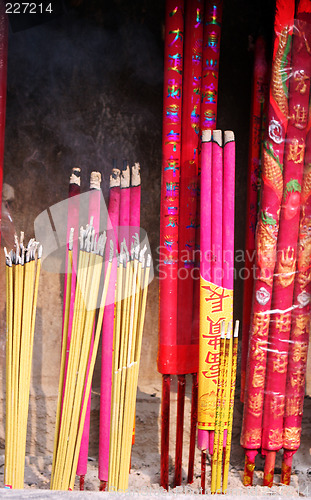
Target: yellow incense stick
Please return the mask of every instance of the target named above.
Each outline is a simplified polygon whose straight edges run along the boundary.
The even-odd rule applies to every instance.
[[[7,486],[11,485],[12,450],[11,448],[12,438],[12,421],[11,423],[12,415],[12,354],[13,310],[13,275],[12,260],[7,252],[6,248],[4,248],[6,259],[6,417],[5,440],[5,463],[4,484]]]
[[[75,307],[76,316],[74,313],[72,335],[69,348],[68,365],[63,403],[63,413],[64,417],[61,426],[59,442],[59,448],[56,461],[55,480],[53,483],[53,489],[68,489],[63,487],[64,468],[66,467],[66,456],[68,441],[74,404],[74,394],[80,357],[82,340],[86,314],[86,308],[87,292],[90,287],[90,283],[93,273],[93,265],[89,269],[90,260],[92,261],[90,253],[91,249],[91,240],[92,228],[89,225],[83,235],[81,230],[81,237],[80,244],[82,249],[85,242],[86,251],[80,250],[81,262],[79,258],[79,268],[82,270],[79,276],[81,280],[79,284],[77,280],[76,292],[78,291],[78,308]]]
[[[217,467],[218,446],[221,421],[221,402],[222,388],[224,373],[225,360],[224,358],[226,341],[225,332],[225,324],[223,321],[221,329],[220,351],[219,364],[219,371],[217,391],[216,408],[215,428],[214,435],[214,439],[212,461],[211,486],[211,492],[213,495],[216,491]]]
[[[56,450],[57,452],[59,434],[61,413],[62,399],[62,391],[64,380],[66,361],[66,357],[68,334],[68,329],[70,309],[71,296],[72,276],[72,256],[73,234],[74,231],[72,227],[70,231],[69,241],[68,258],[66,280],[66,285],[65,312],[63,326],[63,334],[61,352],[60,373],[58,391],[58,395],[56,417],[56,422],[54,439],[53,456],[51,482],[52,484],[56,457]]]
[[[93,328],[95,318],[96,306],[101,274],[103,260],[102,256],[96,256],[94,266],[93,274],[90,291],[90,295],[88,299],[86,318],[81,348],[81,352],[75,391],[73,408],[71,422],[68,439],[67,450],[65,458],[65,464],[63,476],[63,487],[67,489],[67,484],[69,484],[72,463],[77,432],[78,431],[79,419],[84,389],[91,344]]]
[[[233,420],[234,402],[235,389],[236,379],[237,361],[238,339],[239,321],[236,321],[235,325],[233,345],[232,364],[231,386],[230,391],[230,400],[229,411],[228,424],[227,439],[224,464],[223,479],[222,492],[226,494],[228,483],[228,479],[230,459]]]
[[[75,295],[75,303],[72,326],[72,332],[70,342],[64,393],[63,402],[62,419],[59,436],[59,443],[56,454],[55,462],[55,466],[53,470],[53,480],[51,483],[51,489],[60,489],[61,485],[61,477],[63,466],[65,439],[67,435],[70,424],[72,405],[72,395],[73,377],[76,372],[78,360],[76,353],[77,345],[79,348],[82,331],[82,326],[84,323],[85,308],[83,298],[83,294],[85,290],[87,275],[87,266],[89,259],[89,254],[83,250],[84,246],[84,232],[82,227],[80,233],[80,248],[77,272],[77,277]]]
[[[223,447],[224,427],[225,419],[226,403],[227,389],[227,385],[229,366],[229,350],[231,345],[232,329],[232,324],[233,323],[229,322],[227,332],[225,351],[225,362],[223,380],[222,386],[221,403],[220,425],[219,436],[218,448],[217,461],[217,465],[216,492],[220,491],[221,487],[222,461],[223,461]]]
[[[94,369],[98,348],[99,341],[102,327],[103,316],[111,271],[112,261],[112,255],[110,255],[110,259],[107,268],[102,296],[101,300],[100,309],[96,326],[93,349],[90,363],[88,376],[86,385],[85,396],[82,409],[75,450],[69,486],[70,489],[73,489],[77,466],[83,430],[84,425],[88,399],[91,387],[91,385]]]

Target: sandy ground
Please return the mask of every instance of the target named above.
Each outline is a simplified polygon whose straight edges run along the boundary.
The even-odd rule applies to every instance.
[[[242,413],[242,405],[236,400],[234,420],[233,439],[228,494],[235,497],[250,496],[301,497],[311,497],[311,457],[310,453],[311,439],[311,399],[306,398],[305,403],[301,447],[294,457],[292,478],[290,486],[280,485],[281,452],[277,457],[274,485],[271,489],[262,486],[264,460],[259,456],[257,457],[253,488],[246,488],[242,486],[243,464],[243,451],[239,444],[240,425]],[[160,401],[161,389],[159,385],[145,388],[140,384],[137,399],[136,440],[132,453],[131,471],[129,481],[129,491],[130,495],[158,496],[165,492],[159,487],[160,473],[159,435],[160,423]],[[170,458],[170,492],[176,495],[180,493],[192,496],[200,493],[200,455],[197,449],[195,460],[194,482],[191,486],[186,484],[188,458],[189,436],[190,423],[189,418],[191,381],[187,381],[184,433],[183,485],[173,490],[175,429],[176,413],[176,386],[173,378],[171,394]],[[52,456],[27,456],[26,460],[25,479],[25,489],[37,489],[44,490],[49,489]],[[97,457],[89,457],[88,471],[85,481],[85,491],[98,491],[99,483],[97,473]],[[4,456],[0,457],[0,484],[3,485],[3,476]],[[207,480],[206,488],[208,493],[210,477],[210,465],[207,464],[206,474]],[[78,479],[75,487],[78,489]]]

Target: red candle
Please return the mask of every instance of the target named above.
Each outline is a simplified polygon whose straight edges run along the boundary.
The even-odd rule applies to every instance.
[[[286,92],[287,79],[283,80],[284,72],[290,67],[289,60],[290,37],[293,23],[295,4],[293,0],[278,0],[276,4],[276,12],[274,28],[275,36],[273,52],[273,60],[267,120],[268,134],[264,145],[263,156],[261,203],[256,231],[256,270],[250,331],[249,350],[246,377],[243,420],[241,438],[241,444],[246,450],[244,481],[245,486],[252,484],[255,456],[261,445],[263,404],[264,398],[267,353],[273,278],[276,258],[276,250],[281,202],[283,194],[283,174],[282,169],[284,150],[284,146],[288,117],[288,102]]]
[[[257,219],[261,163],[262,140],[264,121],[264,115],[267,93],[267,88],[268,70],[265,53],[265,42],[262,36],[257,38],[255,45],[252,96],[252,102],[250,132],[250,138],[247,187],[245,253],[245,269],[243,299],[242,343],[241,366],[241,401],[244,401],[245,376],[246,370],[251,310],[254,280],[253,273],[253,267],[255,263],[255,232]]]

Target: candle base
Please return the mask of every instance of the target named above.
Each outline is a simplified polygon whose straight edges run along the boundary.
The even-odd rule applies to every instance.
[[[80,475],[79,482],[79,487],[80,491],[84,491],[84,485],[85,479],[85,475],[83,474],[84,475]]]
[[[290,485],[292,466],[292,462],[295,451],[285,450],[284,451],[281,473],[281,483],[285,485]]]
[[[245,457],[245,464],[243,481],[243,485],[246,486],[252,486],[253,484],[253,478],[255,466],[255,458],[258,452],[257,450],[246,450]]]
[[[265,454],[266,454],[264,472],[263,486],[267,486],[271,488],[273,485],[275,462],[276,452],[274,451],[266,451]]]

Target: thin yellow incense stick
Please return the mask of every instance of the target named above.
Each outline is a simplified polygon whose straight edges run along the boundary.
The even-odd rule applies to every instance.
[[[18,449],[18,454],[16,458],[16,468],[17,472],[16,481],[16,485],[19,489],[23,488],[24,468],[24,462],[26,441],[27,423],[27,396],[29,396],[29,388],[27,386],[29,363],[29,353],[31,322],[31,315],[33,288],[33,284],[31,281],[31,266],[32,262],[27,261],[24,265],[24,280],[23,301],[22,316],[21,333],[20,356],[19,383],[18,406],[18,419],[16,433],[17,433]]]
[[[7,487],[11,485],[12,449],[12,370],[12,353],[13,311],[13,275],[12,260],[5,247],[6,265],[6,417],[5,440],[5,464],[4,483]]]
[[[215,426],[214,437],[213,449],[212,462],[211,485],[211,492],[213,495],[216,491],[217,467],[218,445],[219,439],[221,411],[221,402],[222,388],[224,372],[225,360],[224,358],[226,341],[225,332],[225,325],[223,321],[222,326],[220,345],[220,349],[219,370],[217,391],[216,408]]]
[[[221,404],[220,424],[219,439],[218,447],[217,464],[216,492],[221,491],[221,476],[222,472],[223,452],[224,423],[226,407],[227,385],[229,366],[229,350],[231,345],[232,329],[232,324],[233,323],[229,322],[227,332],[225,351],[225,361],[223,381],[222,387]]]
[[[118,262],[116,286],[115,314],[114,333],[114,344],[113,367],[112,389],[111,410],[111,423],[109,457],[108,482],[108,488],[113,487],[112,480],[114,476],[114,472],[116,448],[116,435],[117,431],[116,426],[118,411],[118,407],[117,394],[119,397],[120,385],[119,356],[120,344],[120,338],[121,316],[122,312],[121,308],[122,302],[122,286],[123,264],[120,260],[120,256],[118,256]]]
[[[151,256],[148,254],[147,259],[146,268],[145,268],[143,284],[143,290],[141,303],[140,310],[140,316],[138,329],[137,334],[137,338],[135,354],[135,359],[138,363],[138,369],[139,367],[141,354],[142,338],[143,331],[145,318],[146,306],[147,301],[148,287],[150,270],[151,260]]]
[[[90,363],[88,376],[86,385],[85,396],[82,409],[75,450],[71,473],[70,481],[69,485],[70,489],[73,489],[77,466],[83,430],[84,425],[88,399],[91,387],[92,380],[94,369],[98,348],[103,320],[103,316],[110,277],[111,272],[112,260],[112,256],[111,254],[107,268],[99,313],[95,333],[93,349]]]
[[[72,327],[72,332],[70,342],[64,393],[63,402],[62,419],[59,436],[58,445],[53,472],[53,480],[51,483],[51,489],[59,489],[61,481],[61,473],[63,469],[64,445],[65,435],[67,435],[70,422],[69,406],[71,405],[70,412],[72,408],[72,399],[70,402],[70,395],[72,391],[73,375],[76,371],[77,367],[76,348],[76,344],[79,343],[81,335],[81,324],[82,326],[85,310],[83,299],[83,294],[85,287],[87,275],[87,266],[89,258],[89,254],[83,250],[84,246],[84,232],[82,227],[80,233],[80,249],[78,263],[75,296],[75,303]]]
[[[97,299],[100,281],[103,260],[102,256],[96,255],[94,265],[92,280],[90,288],[90,294],[88,298],[86,318],[83,334],[80,359],[76,384],[71,422],[68,439],[68,444],[65,459],[65,466],[62,481],[63,479],[63,488],[68,490],[71,469],[77,432],[78,431],[79,419],[84,389],[91,344],[93,328],[95,317]]]
[[[92,278],[93,270],[93,266],[89,270],[90,256],[90,244],[91,228],[87,227],[86,238],[87,251],[80,251],[81,261],[79,259],[79,267],[81,263],[81,283],[77,283],[76,290],[78,293],[78,307],[75,311],[73,321],[74,323],[70,344],[66,380],[65,391],[63,401],[63,418],[60,432],[59,445],[56,462],[55,480],[53,483],[53,489],[63,489],[63,481],[64,469],[67,465],[65,460],[68,443],[68,435],[70,431],[74,400],[74,394],[81,351],[81,347],[86,314],[86,295],[89,288],[89,283]]]
[[[236,321],[235,326],[233,346],[232,363],[231,387],[230,392],[230,402],[229,409],[228,426],[227,439],[224,464],[223,479],[222,492],[227,493],[228,479],[231,447],[232,435],[234,404],[235,389],[236,379],[237,361],[238,339],[239,321]]]
[[[53,458],[52,466],[51,483],[53,482],[53,476],[55,464],[56,457],[56,453],[58,445],[59,434],[61,414],[62,398],[62,391],[64,380],[66,361],[66,355],[68,335],[68,329],[70,309],[71,297],[72,275],[72,255],[73,233],[73,227],[70,232],[69,241],[68,259],[66,279],[66,287],[65,310],[63,329],[63,334],[61,352],[60,375],[59,379],[58,394],[57,408],[56,415],[56,422],[54,439]]]

